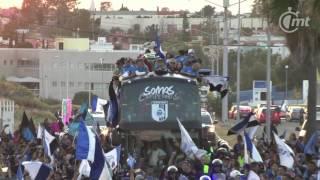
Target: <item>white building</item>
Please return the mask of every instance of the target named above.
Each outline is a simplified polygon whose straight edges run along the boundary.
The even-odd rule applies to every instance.
[[[12,134],[14,131],[14,101],[8,99],[0,98],[0,126],[1,124],[0,128],[3,129],[7,124],[8,128],[5,129],[6,134],[7,133],[11,132]]]
[[[107,41],[105,37],[98,37],[98,40],[95,42],[91,44],[90,45],[90,50],[93,51],[100,52],[113,51],[114,47],[112,43],[108,42]]]
[[[100,25],[102,29],[109,30],[116,27],[120,28],[125,31],[128,31],[131,27],[132,29],[135,24],[139,24],[141,33],[145,30],[145,28],[153,24],[158,25],[161,32],[166,33],[170,33],[170,31],[181,31],[183,28],[183,18],[181,18],[179,14],[169,15],[160,15],[165,13],[154,11],[109,11],[107,12],[95,12],[95,18],[101,18],[101,23]],[[241,27],[249,28],[253,30],[263,30],[267,27],[267,23],[266,19],[262,18],[243,17],[241,20]],[[193,26],[197,26],[206,22],[207,18],[188,18],[189,22],[189,29],[192,29]],[[238,18],[234,17],[228,20],[228,24],[230,31],[230,33],[234,30],[238,28]],[[218,26],[221,32],[223,32],[224,23],[222,17],[218,17],[214,19]]]

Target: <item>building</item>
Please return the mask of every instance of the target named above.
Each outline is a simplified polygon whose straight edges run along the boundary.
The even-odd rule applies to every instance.
[[[109,51],[113,51],[114,47],[114,45],[112,43],[108,42],[107,41],[105,37],[98,37],[98,40],[97,41],[90,44],[90,49],[91,51],[102,52]]]
[[[115,68],[115,62],[122,57],[127,57],[136,58],[142,51],[115,51],[115,50],[103,52],[83,51],[52,50],[40,49],[28,49],[0,48],[0,76],[5,78],[8,81],[14,82],[25,86],[32,91],[34,94],[44,98],[60,99],[68,97],[73,98],[74,94],[81,91],[89,91],[104,98],[108,98],[108,82],[111,82],[112,73]]]
[[[115,62],[122,57],[129,57],[134,58],[138,56],[138,52],[123,51],[101,52],[95,52],[85,51],[81,52],[71,51],[60,51],[54,50],[52,51],[42,51],[40,54],[40,96],[45,98],[62,99],[68,97],[73,98],[74,94],[82,91],[94,93],[100,97],[108,99],[108,84],[111,80],[115,66]]]
[[[84,51],[88,51],[90,47],[89,44],[89,38],[56,38],[55,47],[55,49],[64,50]]]
[[[20,84],[25,86],[29,89],[35,94],[38,95],[39,93],[40,80],[39,79],[39,50],[35,49],[24,49],[4,48],[0,48],[0,77],[6,78],[6,80]]]
[[[100,26],[101,28],[109,31],[113,28],[117,27],[125,31],[127,31],[132,28],[135,24],[139,24],[140,32],[144,32],[145,28],[153,24],[158,25],[162,33],[168,33],[174,31],[182,31],[183,18],[181,16],[181,12],[169,11],[164,9],[161,11],[147,11],[143,10],[137,11],[109,11],[95,12],[94,16],[101,19],[101,23]],[[205,22],[206,18],[189,18],[190,29],[192,25],[198,25]]]

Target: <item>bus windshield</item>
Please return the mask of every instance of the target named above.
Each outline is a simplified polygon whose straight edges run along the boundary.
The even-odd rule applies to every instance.
[[[178,128],[177,121],[177,117],[183,123],[185,127],[192,126],[189,128],[197,128],[201,126],[200,100],[198,87],[195,82],[184,79],[164,77],[151,77],[146,79],[137,80],[131,83],[124,84],[121,90],[121,96],[120,105],[121,109],[120,118],[120,124],[122,128],[137,129],[174,129]]]

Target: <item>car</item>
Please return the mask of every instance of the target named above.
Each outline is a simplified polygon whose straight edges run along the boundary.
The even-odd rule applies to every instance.
[[[303,122],[304,117],[304,113],[305,113],[303,108],[298,107],[296,108],[291,108],[288,113],[287,117],[287,121],[298,120],[300,123]]]
[[[316,108],[316,120],[320,120],[320,105],[317,105]]]
[[[250,106],[246,106],[242,105],[240,107],[239,105],[240,113],[240,118],[244,118],[245,117],[251,112],[252,112],[252,108]],[[236,121],[237,113],[237,106],[235,105],[233,106],[232,106],[229,112],[229,119],[235,119]]]
[[[205,128],[203,129],[207,128],[211,131],[212,131],[216,130],[213,128],[215,128],[214,123],[215,123],[214,119],[214,115],[213,118],[210,113],[208,111],[202,110],[201,113],[202,124],[202,128]]]
[[[277,106],[272,106],[270,107],[271,111],[271,120],[273,124],[280,124],[281,122],[280,115],[280,111],[281,111],[279,107]],[[265,107],[261,107],[263,108],[260,108],[256,114],[256,119],[261,123],[265,123],[266,121],[266,114],[267,108]]]

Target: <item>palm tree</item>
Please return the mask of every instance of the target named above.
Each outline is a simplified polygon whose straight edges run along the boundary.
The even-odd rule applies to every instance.
[[[263,13],[269,20],[274,26],[278,26],[279,16],[280,18],[281,14],[288,11],[288,7],[292,7],[293,10],[299,10],[299,17],[310,17],[311,21],[309,27],[300,27],[296,32],[290,33],[285,33],[287,45],[291,52],[291,60],[298,66],[303,67],[307,67],[308,70],[307,75],[309,81],[308,100],[308,112],[307,131],[306,140],[311,136],[314,131],[320,129],[320,122],[316,121],[317,87],[317,70],[320,66],[320,1],[318,0],[258,0],[257,3],[262,3]]]

